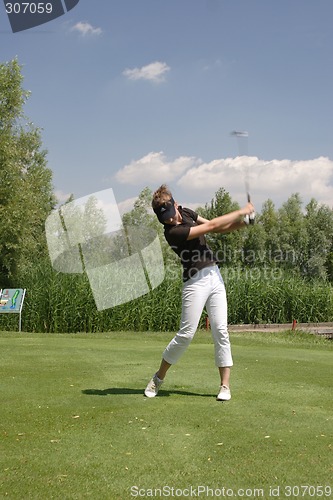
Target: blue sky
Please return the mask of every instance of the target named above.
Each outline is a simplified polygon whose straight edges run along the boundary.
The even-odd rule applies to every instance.
[[[0,63],[18,57],[24,77],[23,87],[32,93],[25,109],[26,115],[42,130],[43,143],[48,152],[48,163],[53,173],[53,185],[60,201],[72,192],[76,199],[111,187],[122,210],[128,209],[145,185],[153,189],[166,181],[180,204],[193,207],[210,201],[219,187],[223,186],[241,205],[246,202],[243,178],[244,166],[248,165],[252,198],[259,212],[263,202],[269,198],[279,207],[293,192],[299,192],[306,204],[312,197],[333,207],[333,100],[332,93],[333,71],[333,1],[327,0],[80,0],[79,4],[65,15],[40,27],[12,34],[3,3],[0,7]],[[237,140],[229,134],[234,130],[248,130],[248,140]]]

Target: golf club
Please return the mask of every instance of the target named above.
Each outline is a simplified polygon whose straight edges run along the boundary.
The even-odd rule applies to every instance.
[[[248,156],[248,131],[237,131],[235,130],[231,132],[231,135],[235,137],[237,141],[239,154],[241,156]],[[252,201],[251,200],[249,182],[249,170],[248,163],[245,161],[243,164],[243,172],[245,188],[246,195],[248,203]],[[255,213],[249,215],[249,223],[254,225],[255,217]]]

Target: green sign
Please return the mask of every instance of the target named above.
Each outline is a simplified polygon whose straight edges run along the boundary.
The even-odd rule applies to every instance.
[[[19,313],[19,329],[21,332],[21,314],[26,290],[18,288],[14,289],[0,289],[0,313]]]
[[[21,305],[23,305],[23,301],[25,289],[5,289],[0,291],[0,313],[19,313],[21,310]]]

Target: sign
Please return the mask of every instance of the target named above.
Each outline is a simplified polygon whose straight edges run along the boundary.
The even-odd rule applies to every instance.
[[[7,313],[14,313],[19,314],[19,331],[21,331],[21,314],[25,295],[26,289],[15,288],[13,289],[0,289],[0,314]]]

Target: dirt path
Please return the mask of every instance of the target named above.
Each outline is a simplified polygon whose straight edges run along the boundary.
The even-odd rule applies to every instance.
[[[333,322],[325,323],[295,323],[275,324],[253,324],[233,325],[229,325],[228,329],[231,332],[273,332],[289,330],[300,331],[321,335],[324,335],[330,338],[333,338]]]

